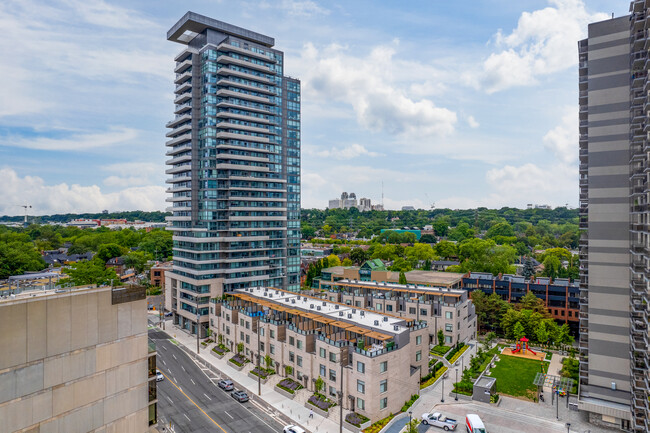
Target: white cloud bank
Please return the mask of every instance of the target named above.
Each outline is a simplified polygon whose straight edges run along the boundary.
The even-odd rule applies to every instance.
[[[103,193],[98,185],[83,186],[76,184],[69,185],[65,183],[53,185],[47,185],[42,178],[35,176],[20,177],[12,168],[0,168],[0,177],[3,181],[3,191],[0,203],[0,215],[18,215],[17,205],[30,204],[33,208],[31,212],[37,215],[74,212],[99,212],[105,209],[113,211],[126,210],[141,210],[146,211],[163,210],[165,201],[165,187],[153,185],[127,187],[119,192],[111,193]]]
[[[549,7],[531,12],[523,12],[518,21],[517,27],[508,35],[499,30],[494,37],[495,45],[500,51],[492,54],[485,60],[479,73],[464,76],[466,82],[489,93],[501,91],[509,88],[536,84],[539,77],[574,67],[577,63],[577,41],[585,38],[588,23],[607,19],[608,15],[604,13],[588,13],[583,0],[548,0]]]

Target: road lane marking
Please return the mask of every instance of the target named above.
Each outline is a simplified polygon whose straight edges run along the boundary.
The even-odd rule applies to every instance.
[[[232,419],[234,419],[234,417],[230,415],[227,411],[224,411],[224,413],[230,417]]]
[[[176,378],[172,376],[173,381],[177,383],[176,379],[174,379]]]
[[[181,365],[182,370],[185,372],[186,372],[185,368],[183,368],[185,367]]]
[[[162,358],[161,360],[164,365],[166,365],[166,363]]]
[[[193,385],[196,385],[196,383],[191,379],[190,379]]]
[[[211,401],[212,400],[208,395],[204,393],[205,394],[203,395]]]
[[[273,430],[275,430],[274,428],[248,408],[249,407],[244,406],[244,408],[250,412],[251,414],[257,418],[266,425]],[[269,415],[272,420],[276,422],[281,426],[285,425],[279,421],[272,416]],[[253,400],[249,400],[249,401],[253,402]]]
[[[173,403],[173,401],[170,397],[166,396],[166,397],[169,401],[172,405]]]
[[[172,382],[171,382],[173,386],[175,386],[187,399],[205,415],[211,421],[224,433],[229,433],[225,430],[199,406],[186,394],[176,385]]]
[[[183,416],[184,415],[188,421],[192,421],[191,420],[184,412]]]
[[[172,355],[175,360],[177,360],[177,359],[173,353]]]

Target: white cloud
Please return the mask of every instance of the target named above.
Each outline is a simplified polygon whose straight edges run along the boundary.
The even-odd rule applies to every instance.
[[[79,151],[84,151],[90,149],[114,146],[131,142],[138,137],[138,132],[133,129],[122,127],[114,127],[104,132],[96,133],[74,134],[67,137],[61,138],[37,137],[33,138],[23,137],[3,137],[0,141],[0,145],[42,150],[68,151],[72,150]]]
[[[469,126],[474,129],[479,127],[480,126],[479,122],[477,122],[473,116],[469,115],[466,119]]]
[[[286,10],[289,14],[294,16],[301,17],[307,17],[317,15],[328,15],[330,11],[322,7],[315,2],[310,0],[283,0],[281,4],[282,9]]]
[[[32,205],[34,214],[39,215],[74,212],[98,212],[104,209],[115,211],[122,210],[141,210],[148,211],[164,209],[165,187],[153,185],[127,188],[121,191],[113,193],[103,193],[98,185],[83,186],[76,184],[69,185],[65,183],[47,185],[42,178],[35,176],[20,177],[12,168],[0,168],[0,176],[3,180],[3,196],[0,202],[0,214],[6,214],[13,215],[17,214],[16,205],[27,204]]]
[[[564,163],[574,163],[578,157],[578,133],[579,117],[576,109],[571,107],[566,109],[566,113],[562,118],[562,123],[551,130],[543,137],[544,146],[548,149],[552,151],[559,160]]]
[[[65,3],[81,17],[87,23],[99,26],[122,29],[130,29],[142,26],[152,26],[153,24],[149,21],[139,17],[137,12],[133,10],[111,5],[102,0],[66,0]]]
[[[318,157],[330,157],[341,160],[350,159],[361,156],[376,157],[381,155],[380,153],[374,152],[367,150],[365,146],[355,143],[348,146],[342,147],[340,148],[334,147],[330,149],[317,152]]]
[[[414,137],[447,135],[452,133],[457,120],[456,113],[446,108],[437,107],[431,99],[411,97],[408,85],[400,85],[398,78],[402,73],[413,74],[409,69],[401,69],[402,64],[394,58],[397,42],[390,46],[377,46],[365,57],[356,56],[346,48],[339,45],[332,45],[320,51],[312,44],[307,44],[302,52],[300,65],[303,69],[300,74],[302,80],[305,97],[346,103],[353,108],[359,124],[366,129],[375,132],[385,132],[393,135]]]
[[[609,15],[602,13],[591,13],[587,11],[583,0],[548,0],[549,6],[532,12],[523,12],[518,21],[517,27],[509,34],[505,34],[500,29],[494,37],[496,46],[502,51],[491,54],[484,62],[480,74],[464,75],[466,82],[484,90],[488,93],[492,93],[513,87],[536,84],[539,77],[573,67],[577,64],[577,41],[585,37],[588,23],[607,19]]]
[[[146,162],[128,162],[112,164],[101,167],[104,171],[112,174],[103,180],[103,184],[110,187],[114,187],[123,188],[137,186],[144,186],[159,183],[159,178],[163,171],[163,166],[161,164]]]

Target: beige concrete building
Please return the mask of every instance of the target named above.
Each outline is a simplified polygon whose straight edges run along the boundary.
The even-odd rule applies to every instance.
[[[324,381],[323,393],[336,402],[341,389],[343,394],[343,407],[346,412],[354,410],[375,421],[397,412],[411,395],[418,393],[420,377],[428,373],[428,333],[427,322],[408,318],[401,318],[339,303],[270,288],[249,288],[231,292],[226,300],[212,300],[210,320],[213,331],[222,336],[224,344],[235,352],[239,342],[244,343],[244,356],[254,361],[259,348],[260,357],[268,355],[273,359],[276,372],[284,376],[288,365],[292,369],[290,376],[311,391],[315,390],[314,381],[320,376]]]
[[[426,321],[428,326],[427,344],[437,344],[437,334],[440,329],[444,332],[445,344],[450,345],[468,341],[476,337],[477,327],[477,320],[474,306],[466,290],[423,286],[412,284],[383,283],[343,279],[331,284],[323,294],[329,301],[338,302],[358,308],[363,308],[404,318]]]
[[[42,433],[145,433],[156,423],[155,348],[148,346],[145,289],[131,288],[92,287],[60,290],[32,290],[0,298],[0,411],[0,433],[17,432]]]
[[[376,259],[365,263],[361,267],[351,266],[347,267],[339,266],[322,269],[320,278],[318,282],[318,288],[324,289],[328,289],[332,287],[331,283],[344,279],[376,282],[399,283],[399,272],[390,271],[381,265],[374,268],[369,265],[380,260]],[[462,280],[465,274],[459,273],[415,270],[404,273],[408,283],[420,286],[449,288],[450,289],[460,289],[462,286]]]

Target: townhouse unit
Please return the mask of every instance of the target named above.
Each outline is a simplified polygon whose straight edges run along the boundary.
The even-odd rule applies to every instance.
[[[90,286],[62,290],[44,289],[12,290],[13,294],[0,297],[0,432],[55,432],[78,433],[92,432],[111,433],[142,433],[153,431],[157,423],[156,360],[156,347],[148,343],[145,287],[96,287]]]
[[[500,275],[495,277],[490,273],[473,272],[462,278],[462,287],[470,292],[478,289],[487,294],[498,293],[505,301],[516,303],[525,295],[530,292],[543,301],[554,319],[566,322],[575,330],[578,326],[579,320],[579,294],[580,290],[579,283],[559,278],[552,280],[546,277],[539,277],[533,280],[526,280],[523,276],[511,275]]]
[[[213,299],[210,310],[210,324],[214,333],[221,336],[225,345],[235,352],[239,343],[243,343],[243,354],[252,361],[267,355],[271,357],[277,373],[283,376],[287,374],[313,392],[318,376],[324,380],[323,393],[336,401],[341,392],[344,410],[359,412],[374,421],[397,412],[411,395],[418,393],[420,377],[428,373],[428,327],[426,321],[396,316],[282,290],[258,287],[236,290],[219,299]],[[288,373],[286,366],[292,367]]]
[[[365,308],[372,311],[389,314],[404,318],[427,322],[429,334],[427,340],[428,344],[437,344],[437,334],[440,329],[444,332],[445,344],[456,344],[460,342],[466,342],[476,336],[477,328],[477,319],[474,306],[466,290],[422,286],[411,284],[404,285],[400,284],[383,282],[373,282],[343,279],[335,282],[322,295],[331,302],[338,302],[357,308]]]

